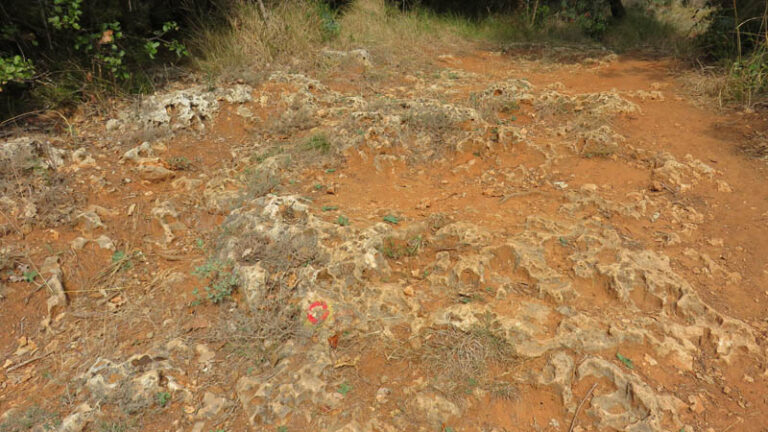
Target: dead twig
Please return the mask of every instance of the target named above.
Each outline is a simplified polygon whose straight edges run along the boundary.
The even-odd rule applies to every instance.
[[[573,432],[576,422],[578,416],[582,408],[585,403],[590,397],[593,392],[597,386],[597,383],[594,383],[585,396],[581,401],[578,406],[575,412],[569,427],[569,432]]]
[[[37,361],[46,357],[53,353],[49,351],[49,353],[35,357],[32,358],[18,364],[10,367],[6,369],[6,373],[8,373],[25,366],[33,362]]]
[[[727,432],[728,431],[734,426],[743,422],[743,419],[739,417],[737,419],[724,429],[723,428],[723,432]]]

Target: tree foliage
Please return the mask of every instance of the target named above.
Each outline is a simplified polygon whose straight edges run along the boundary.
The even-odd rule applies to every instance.
[[[189,54],[181,38],[182,27],[194,13],[214,7],[213,0],[3,0],[0,4],[0,90],[6,94],[6,104],[18,98],[47,92],[59,94],[59,99],[66,99],[61,93],[75,99],[89,87],[106,87],[133,86],[146,80],[145,70],[156,64],[175,61]]]

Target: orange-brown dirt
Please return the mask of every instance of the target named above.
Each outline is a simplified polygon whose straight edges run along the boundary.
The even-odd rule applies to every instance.
[[[90,405],[81,431],[393,430],[462,431],[568,431],[573,421],[575,430],[768,431],[768,267],[765,258],[768,247],[768,164],[744,156],[739,147],[767,124],[765,114],[717,110],[685,93],[672,61],[617,57],[577,63],[479,50],[467,55],[435,56],[431,69],[371,82],[364,67],[340,68],[321,81],[344,96],[374,99],[380,94],[416,98],[426,91],[443,102],[460,105],[495,82],[515,78],[526,79],[539,92],[551,85],[565,96],[611,91],[639,107],[638,111],[583,120],[607,126],[624,138],[616,149],[598,157],[579,152],[578,125],[559,134],[558,129],[579,120],[584,111],[566,104],[563,110],[521,100],[508,112],[497,113],[499,124],[511,125],[524,135],[501,146],[491,126],[464,145],[449,145],[449,135],[477,131],[477,120],[464,121],[430,139],[431,157],[410,149],[419,134],[405,135],[390,145],[365,145],[380,138],[364,132],[361,145],[346,145],[328,154],[306,154],[302,143],[319,130],[336,146],[334,131],[346,119],[315,113],[315,125],[296,129],[275,127],[287,105],[277,101],[300,88],[299,84],[268,81],[252,88],[251,119],[238,114],[240,105],[226,102],[200,132],[184,129],[150,143],[162,143],[158,165],[174,169],[171,178],[143,181],[120,156],[143,141],[143,137],[104,131],[105,118],[76,118],[77,142],[64,135],[54,141],[67,150],[85,147],[96,163],[76,169],[72,163],[56,168],[67,176],[68,199],[78,204],[74,215],[94,208],[104,226],[92,230],[76,219],[47,226],[3,209],[0,241],[11,262],[0,277],[0,432],[23,430],[48,424],[55,429],[83,403]],[[410,300],[427,326],[419,329],[406,322],[361,334],[333,323],[326,330],[294,335],[297,351],[313,345],[328,351],[333,364],[322,376],[338,403],[326,405],[303,399],[288,414],[255,421],[236,387],[243,376],[270,381],[282,360],[248,336],[250,311],[242,289],[215,305],[204,298],[207,278],[194,276],[195,269],[220,252],[218,238],[239,234],[227,225],[231,211],[267,193],[309,197],[310,214],[331,226],[346,216],[352,229],[361,230],[394,215],[392,241],[380,249],[392,272],[368,276],[367,283]],[[680,402],[652,424],[632,416],[608,421],[592,408],[597,398],[623,390],[610,378],[570,371],[572,398],[565,402],[561,388],[539,381],[555,351],[528,358],[517,353],[485,354],[482,371],[467,377],[449,370],[465,354],[439,343],[439,337],[466,330],[432,318],[457,305],[479,305],[495,317],[513,316],[535,327],[530,343],[543,343],[562,331],[567,309],[605,320],[607,338],[618,329],[632,333],[631,315],[680,326],[701,325],[686,338],[693,354],[690,362],[662,351],[648,337],[626,337],[595,351],[570,344],[557,349],[579,364],[589,358],[606,360],[660,395],[673,395]],[[616,231],[623,251],[649,251],[669,257],[669,266],[717,314],[713,326],[733,318],[751,332],[753,346],[722,358],[704,321],[677,309],[682,295],[667,301],[638,287],[621,302],[609,274],[576,275],[571,254],[588,249],[591,234],[557,235],[541,243],[547,266],[570,281],[574,294],[561,299],[539,288],[542,278],[520,266],[521,252],[504,244],[527,229],[536,215],[571,224],[598,222]],[[117,363],[179,339],[190,352],[163,371],[159,388],[167,388],[168,400],[158,393],[135,412],[120,398],[100,398],[85,385],[82,377],[100,357]],[[206,204],[208,181],[222,178],[219,193],[243,191],[260,161],[280,152],[293,154],[277,183],[226,207]],[[465,252],[496,246],[483,274],[469,269],[444,288],[428,276],[445,251],[453,267]],[[49,313],[46,304],[51,294],[40,266],[49,256],[58,256],[68,304]],[[683,171],[681,179],[660,174],[657,153],[666,152],[677,161],[699,160],[716,171],[714,176]],[[458,236],[438,235],[444,225],[464,221],[491,234],[478,244],[464,244]],[[438,410],[436,422],[429,409],[412,408],[411,400],[428,391],[456,409]],[[206,391],[227,399],[227,406],[210,417],[198,417]],[[177,216],[164,216],[174,237],[169,240],[153,210],[169,200]],[[359,312],[340,300],[331,305],[334,323]],[[94,239],[103,234],[113,241],[114,249],[102,249],[93,241],[74,249],[76,237]],[[525,166],[524,180],[490,175]],[[611,264],[617,251],[601,250],[594,262]],[[543,321],[524,318],[537,305],[548,310]],[[346,240],[333,235],[321,241],[331,250]],[[673,338],[660,327],[646,328],[659,339]],[[647,208],[622,211],[636,201],[645,196]],[[202,180],[185,187],[172,181],[183,177]],[[629,401],[640,412],[657,415],[651,408]],[[514,387],[507,395],[484,384]],[[577,200],[597,195],[609,204]],[[659,92],[663,97],[644,97],[636,91]],[[33,281],[21,278],[27,264]],[[303,311],[294,317],[306,328]],[[630,408],[614,405],[616,416]],[[466,345],[486,343],[478,336]],[[429,90],[431,79],[443,87]],[[203,360],[206,349],[215,355]]]

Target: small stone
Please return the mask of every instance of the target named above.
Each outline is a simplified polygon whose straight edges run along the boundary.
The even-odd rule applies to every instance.
[[[690,404],[689,407],[690,411],[694,412],[696,414],[701,414],[705,409],[701,399],[699,396],[693,396],[693,395],[688,398]]]
[[[732,391],[730,387],[726,385],[727,386],[723,386],[722,390],[724,394],[729,395],[731,392]]]
[[[92,211],[87,211],[80,214],[75,218],[77,226],[81,231],[88,232],[92,231],[96,229],[105,227],[97,213],[91,210]]]
[[[248,107],[242,105],[237,108],[236,113],[240,116],[247,120],[251,120],[255,118],[254,114],[253,113]]]
[[[160,166],[150,165],[139,167],[139,174],[142,179],[153,182],[159,182],[167,180],[172,178],[176,175],[174,172],[166,168]]]
[[[420,210],[424,210],[430,207],[431,205],[431,203],[429,199],[424,199],[420,200],[416,207],[416,209]]]
[[[73,250],[78,251],[76,250],[81,250],[86,246],[89,241],[88,239],[81,237],[76,237],[70,244],[70,246]]]
[[[654,181],[651,183],[650,190],[654,192],[659,192],[664,190],[662,183],[659,181]]]
[[[733,190],[729,184],[724,181],[720,180],[716,180],[717,190],[720,192],[728,193],[733,192]]]
[[[62,420],[60,425],[56,429],[57,431],[64,432],[79,432],[83,431],[91,416],[92,409],[88,404],[84,403],[79,405],[74,412]]]
[[[384,387],[382,387],[377,390],[376,397],[376,401],[382,404],[387,402],[388,396],[392,393],[391,389]]]
[[[115,250],[115,246],[113,242],[110,238],[105,235],[102,235],[95,240],[95,241],[101,249],[113,250],[114,251]]]
[[[205,417],[210,418],[214,418],[225,408],[231,404],[226,398],[218,396],[210,392],[206,392],[203,397],[203,407],[198,411],[197,417],[201,418]]]
[[[656,366],[658,363],[654,358],[647,354],[645,354],[644,357],[645,360],[648,365],[652,366]]]
[[[195,349],[198,355],[198,363],[207,363],[211,361],[215,358],[215,353],[209,349],[206,345],[202,344],[196,344]]]
[[[91,167],[96,166],[96,162],[94,158],[89,154],[85,148],[79,148],[72,153],[71,157],[74,165],[76,169]]]
[[[410,297],[413,297],[415,294],[414,290],[412,286],[408,286],[403,289],[403,294]]]
[[[740,283],[742,280],[742,276],[740,273],[736,272],[732,272],[728,273],[727,278],[729,283],[734,285]]]
[[[754,383],[754,378],[750,376],[745,374],[743,377],[743,380],[746,382],[750,383]]]

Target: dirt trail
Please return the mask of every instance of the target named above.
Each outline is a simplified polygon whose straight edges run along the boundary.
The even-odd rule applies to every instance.
[[[767,123],[763,117],[709,109],[687,95],[671,61],[618,57],[608,53],[558,49],[535,53],[442,53],[424,71],[355,63],[354,55],[330,67],[322,78],[277,72],[261,82],[218,89],[191,87],[150,97],[109,117],[77,120],[78,136],[30,136],[0,142],[0,162],[4,162],[0,259],[0,430],[125,431],[317,430],[340,431],[570,431],[670,431],[765,431],[768,424],[767,304],[768,193],[765,162],[749,159],[738,149]]]

